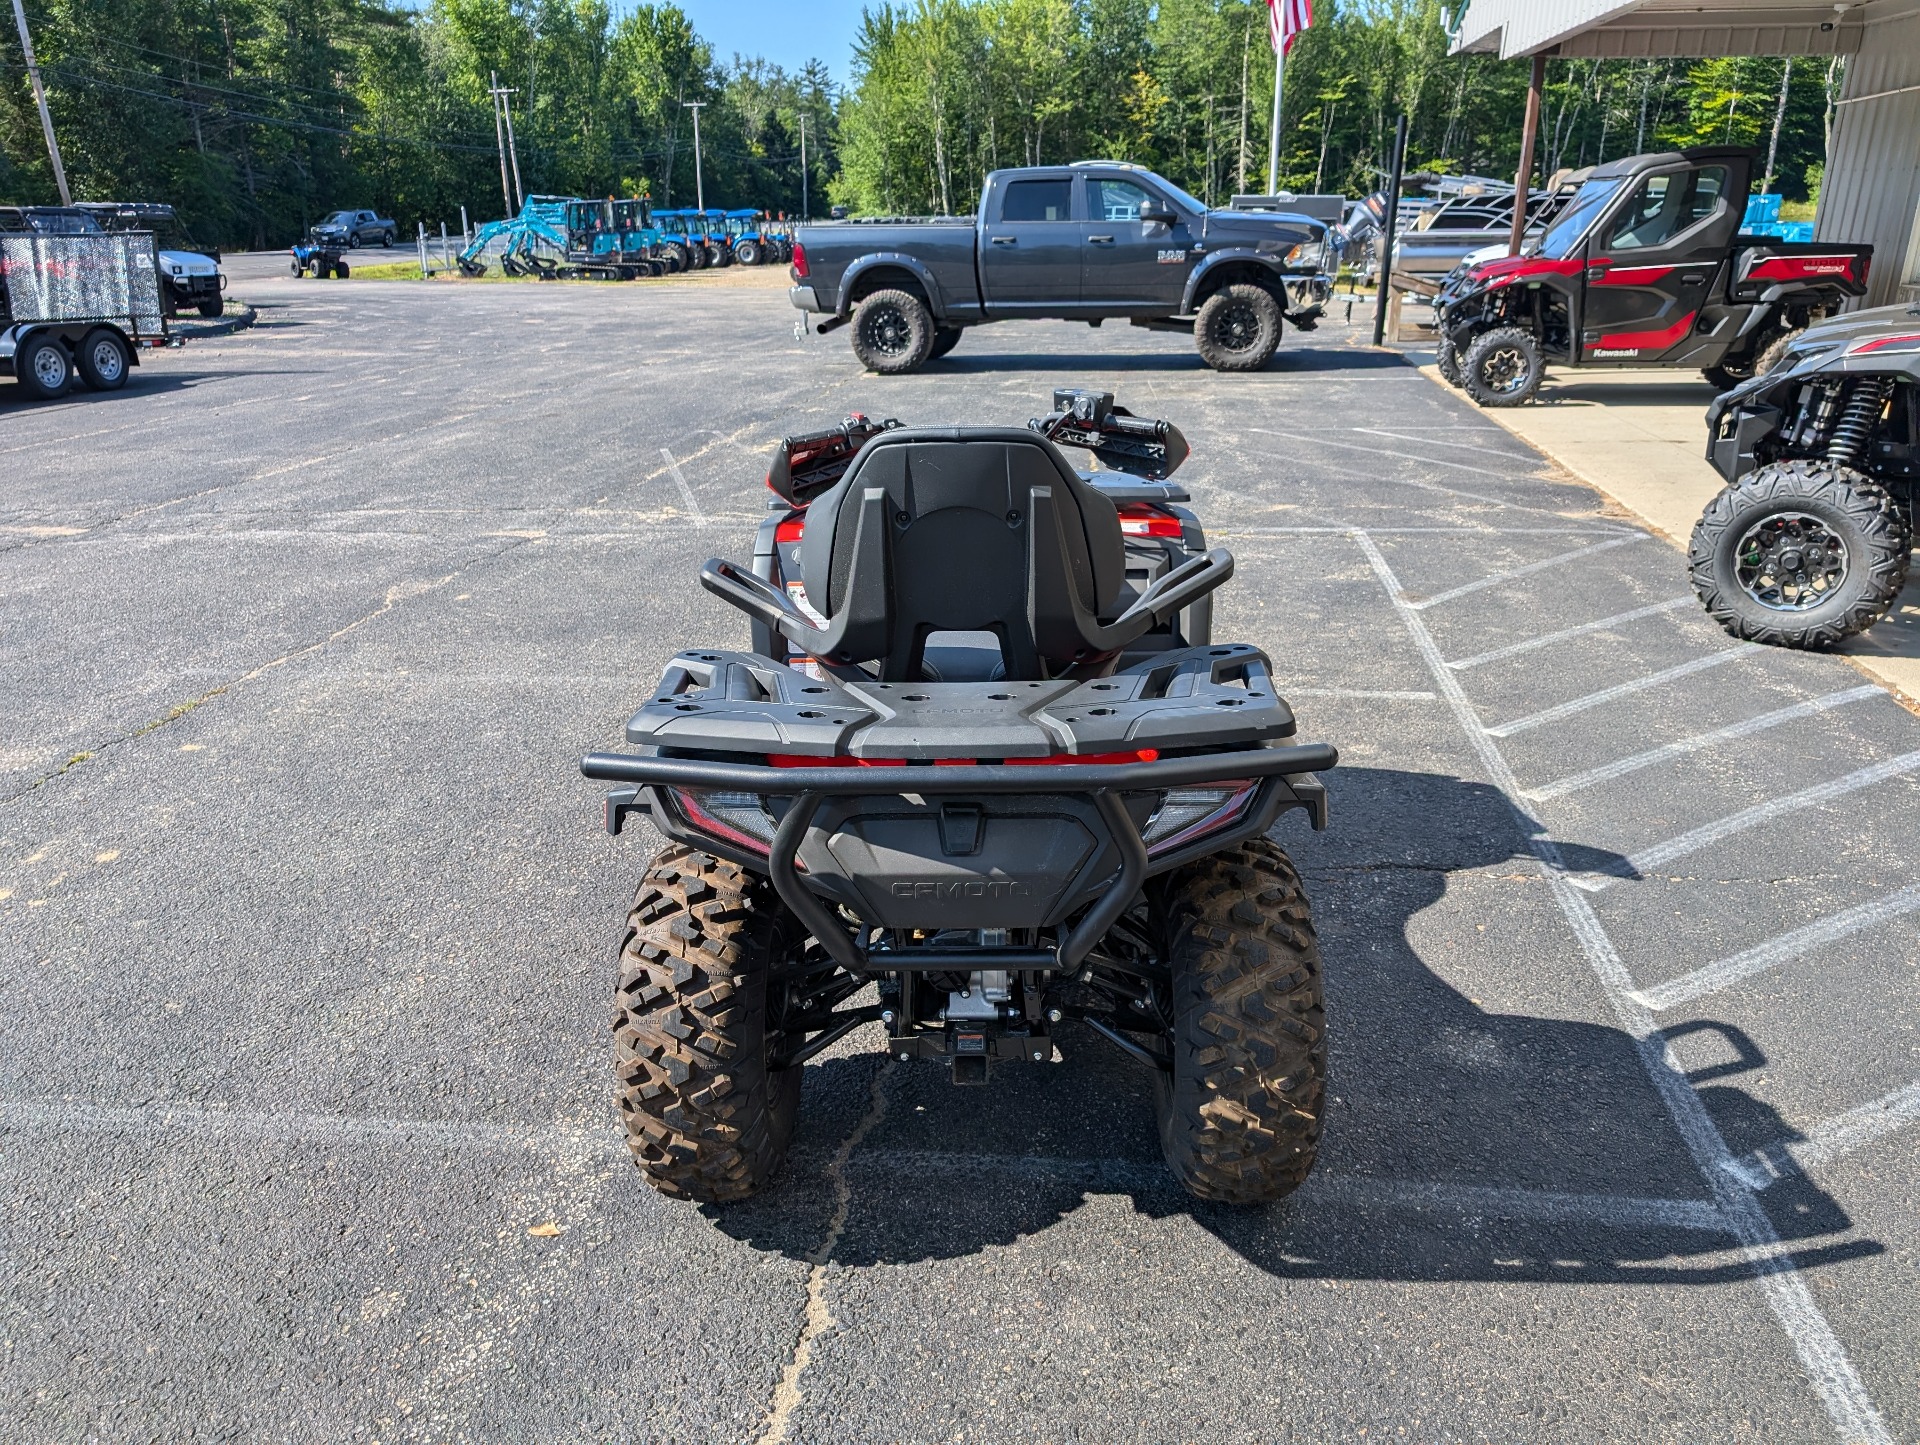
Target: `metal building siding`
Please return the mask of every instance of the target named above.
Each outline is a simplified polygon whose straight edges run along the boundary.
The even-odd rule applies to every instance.
[[[1491,49],[1495,42],[1503,59],[1527,53],[1551,39],[1615,14],[1623,14],[1639,7],[1645,0],[1469,0],[1458,29],[1457,49]]]
[[[1920,87],[1920,15],[1885,24],[1869,26],[1860,51],[1850,59],[1832,135],[1816,227],[1820,240],[1871,242],[1876,249],[1865,306],[1885,305],[1920,291]]]

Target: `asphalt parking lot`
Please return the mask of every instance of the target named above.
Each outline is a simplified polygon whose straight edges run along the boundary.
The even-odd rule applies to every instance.
[[[127,391],[35,407],[0,389],[11,482],[0,509],[0,977],[11,1015],[0,1049],[0,1415],[9,1441],[1194,1442],[1920,1441],[1920,952],[1919,721],[1842,660],[1736,647],[1690,603],[1680,556],[1447,392],[1337,325],[1290,339],[1266,374],[1214,376],[1180,337],[1045,322],[985,329],[916,377],[866,377],[839,335],[800,341],[778,289],[259,282],[245,285],[258,326],[146,362]],[[771,442],[855,410],[935,423],[1021,423],[1058,385],[1095,385],[1187,432],[1195,506],[1240,567],[1217,604],[1216,635],[1265,647],[1309,738],[1339,745],[1329,832],[1282,823],[1316,906],[1329,986],[1333,1098],[1320,1170],[1294,1198],[1258,1212],[1195,1205],[1161,1170],[1145,1075],[1090,1034],[1067,1034],[1063,1061],[955,1091],[933,1067],[886,1064],[862,1031],[808,1067],[799,1140],[785,1178],[749,1205],[707,1210],[655,1197],[626,1159],[611,1106],[609,1023],[617,930],[650,836],[606,837],[577,756],[608,745],[679,646],[744,640],[744,624],[693,579],[707,555],[746,556]]]

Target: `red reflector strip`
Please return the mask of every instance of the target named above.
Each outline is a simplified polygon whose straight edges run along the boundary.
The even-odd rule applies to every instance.
[[[1056,754],[1041,757],[998,759],[1007,765],[1028,766],[1125,764],[1157,761],[1160,755],[1159,749],[1147,749],[1087,755]],[[912,765],[905,759],[875,759],[834,756],[821,757],[787,754],[768,754],[768,763],[777,768],[844,767],[904,767]],[[937,767],[976,766],[980,759],[936,759],[932,765]]]
[[[1183,528],[1180,519],[1146,504],[1126,504],[1117,508],[1123,535],[1169,538],[1177,539],[1183,536]]]
[[[776,526],[775,539],[777,543],[789,543],[801,541],[804,530],[804,518],[795,518],[779,522]]]

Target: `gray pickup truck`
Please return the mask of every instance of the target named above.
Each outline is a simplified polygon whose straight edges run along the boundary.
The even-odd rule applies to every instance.
[[[1192,333],[1202,359],[1216,370],[1245,371],[1264,367],[1279,343],[1283,320],[1310,330],[1332,292],[1327,225],[1303,215],[1212,210],[1154,172],[1117,162],[1081,162],[1070,165],[994,171],[987,178],[976,217],[803,225],[796,234],[790,297],[796,308],[828,317],[815,328],[823,333],[851,323],[853,349],[867,368],[880,373],[909,372],[952,349],[968,326],[1013,319],[1128,320],[1135,326]]]

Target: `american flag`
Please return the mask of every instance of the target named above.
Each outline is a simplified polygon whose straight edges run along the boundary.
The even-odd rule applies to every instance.
[[[1284,56],[1288,53],[1299,32],[1309,28],[1312,22],[1312,0],[1268,0],[1271,40],[1276,53]]]

